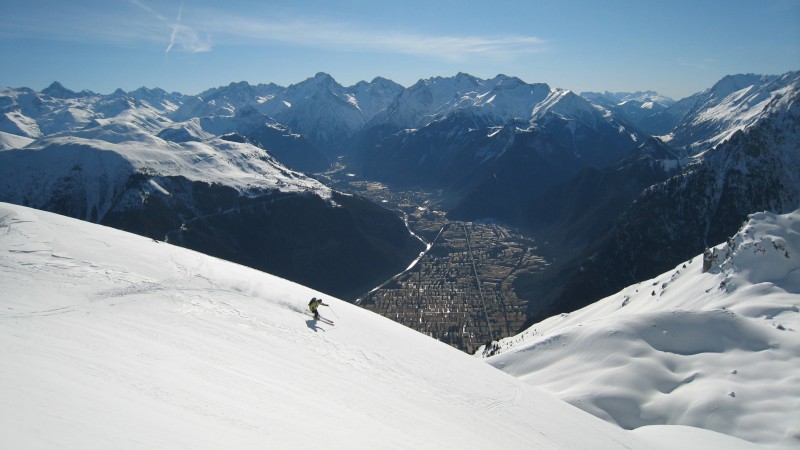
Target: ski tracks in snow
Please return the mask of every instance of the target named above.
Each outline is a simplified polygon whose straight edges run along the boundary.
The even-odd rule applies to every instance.
[[[487,399],[487,403],[483,405],[480,405],[482,409],[494,413],[500,412],[514,406],[515,405],[519,404],[522,393],[522,389],[515,385],[513,396],[509,399],[501,399],[491,398]]]

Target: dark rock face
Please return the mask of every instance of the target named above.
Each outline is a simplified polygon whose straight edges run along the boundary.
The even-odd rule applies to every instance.
[[[532,299],[528,304],[529,316],[538,317],[550,308],[561,293],[562,288],[581,266],[584,259],[597,250],[596,246],[607,237],[616,220],[646,188],[666,180],[680,171],[680,158],[674,149],[655,138],[650,138],[626,158],[611,166],[601,169],[590,167],[582,170],[566,181],[557,183],[540,194],[526,199],[519,206],[515,224],[529,230],[544,243],[538,250],[548,261],[548,266],[545,270],[521,274],[514,283],[514,289],[521,296]]]
[[[604,169],[586,168],[565,182],[557,184],[525,205],[522,225],[544,234],[561,245],[581,248],[604,234],[614,221],[646,188],[666,180],[680,171],[681,158],[676,151],[656,138],[650,138],[626,158],[615,164]]]
[[[422,244],[411,236],[403,223],[395,215],[361,198],[334,193],[330,202],[310,193],[294,193],[270,192],[254,196],[242,196],[233,188],[172,177],[158,179],[159,184],[171,192],[170,197],[155,191],[149,194],[139,208],[113,209],[100,223],[169,242],[271,273],[339,297],[351,299],[404,268],[423,249]],[[139,175],[131,179],[129,189],[138,190],[150,178]]]
[[[533,125],[526,121],[512,121],[500,126],[492,126],[486,118],[468,113],[453,113],[418,130],[395,131],[383,124],[364,131],[351,160],[365,178],[376,179],[397,186],[444,190],[447,195],[452,217],[460,219],[490,218],[511,221],[518,219],[520,204],[526,203],[549,187],[568,178],[586,167],[605,167],[615,162],[636,148],[637,144],[632,136],[621,132],[611,122],[566,119],[554,113],[547,113]]]
[[[495,140],[487,138],[482,120],[472,115],[455,114],[415,131],[395,131],[391,126],[383,124],[365,131],[358,145],[360,147],[352,159],[356,167],[362,171],[365,177],[404,187],[419,186],[432,189],[441,188],[457,189],[465,180],[469,180],[481,163],[480,149],[488,154],[502,151],[507,144],[502,138]]]
[[[644,191],[619,219],[614,228],[593,253],[569,279],[550,312],[574,310],[636,282],[650,278],[671,268],[676,264],[704,252],[705,248],[721,243],[738,230],[750,213],[766,210],[783,214],[800,206],[800,139],[800,97],[795,92],[794,99],[786,100],[787,107],[766,118],[745,132],[738,132],[728,141],[718,146],[681,173]]]
[[[399,218],[389,211],[361,198],[334,193],[329,200],[310,192],[286,193],[275,190],[244,194],[231,187],[175,177],[157,176],[135,171],[129,162],[114,152],[97,150],[85,146],[69,144],[35,151],[13,150],[2,152],[5,184],[0,200],[24,205],[94,222],[176,244],[281,276],[336,296],[352,299],[406,267],[423,249],[422,243],[413,237]],[[44,175],[37,170],[20,170],[27,167],[41,167],[42,159],[63,170]]]
[[[246,140],[266,150],[285,166],[298,171],[312,173],[327,169],[331,165],[328,157],[314,146],[304,135],[293,134],[290,130],[267,126],[262,124],[242,131]]]
[[[474,186],[451,211],[451,217],[463,219],[495,218],[527,227],[525,207],[549,189],[575,175],[583,169],[590,168],[600,169],[609,166],[627,155],[636,148],[637,144],[631,137],[604,126],[592,127],[554,117],[541,121],[545,124],[524,132],[515,131],[513,141],[500,156],[482,165],[477,175],[471,178]]]

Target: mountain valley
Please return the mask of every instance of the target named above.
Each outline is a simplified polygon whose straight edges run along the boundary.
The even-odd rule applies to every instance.
[[[345,88],[324,72],[285,88],[274,84],[232,83],[192,96],[145,88],[108,95],[71,91],[57,82],[40,92],[25,88],[0,90],[1,200],[40,208],[166,240],[273,273],[359,303],[468,352],[552,315],[574,310],[627,285],[656,274],[734,233],[747,214],[764,209],[785,212],[797,204],[797,113],[798,71],[778,76],[740,75],[727,77],[705,91],[677,101],[652,93],[576,93],[503,75],[485,80],[465,74],[421,80],[407,89],[381,77]]]
[[[25,88],[0,88],[0,277],[2,354],[9,367],[0,377],[11,389],[0,411],[17,430],[10,442],[29,449],[67,446],[195,447],[260,446],[306,447],[306,417],[320,422],[332,448],[350,448],[355,433],[366,446],[381,447],[391,435],[395,447],[566,448],[794,448],[797,444],[798,355],[800,159],[800,71],[778,75],[734,75],[677,102],[653,92],[576,93],[503,75],[484,80],[467,74],[421,80],[407,89],[383,77],[345,88],[324,72],[294,85],[232,83],[192,96],[144,88],[107,95],[72,91],[56,82],[40,92]],[[304,307],[312,296],[325,300],[318,321]],[[86,423],[99,423],[107,432],[83,432]]]

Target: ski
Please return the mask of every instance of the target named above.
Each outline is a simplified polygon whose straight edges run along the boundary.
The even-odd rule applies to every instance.
[[[321,316],[316,320],[318,320],[331,325],[334,325],[334,322],[328,319]],[[313,319],[314,315],[314,314],[309,311],[305,311],[305,314],[311,316]]]

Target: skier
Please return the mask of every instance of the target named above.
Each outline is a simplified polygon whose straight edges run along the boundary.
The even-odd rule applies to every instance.
[[[310,301],[308,306],[310,311],[314,314],[314,318],[315,320],[319,320],[319,314],[318,310],[317,310],[320,305],[323,306],[328,306],[330,305],[323,303],[322,299],[318,299],[314,297],[312,297],[311,301]]]

